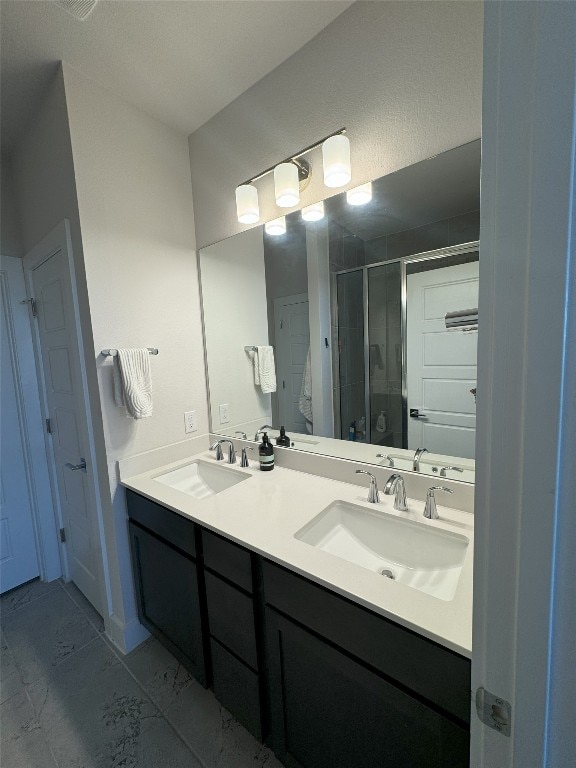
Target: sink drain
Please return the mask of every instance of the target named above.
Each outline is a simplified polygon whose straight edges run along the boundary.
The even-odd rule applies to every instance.
[[[384,576],[392,580],[395,580],[395,576],[394,572],[390,569],[385,567],[379,570],[379,573]]]

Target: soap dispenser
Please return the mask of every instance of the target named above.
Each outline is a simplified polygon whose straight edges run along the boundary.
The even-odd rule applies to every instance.
[[[382,409],[377,419],[376,428],[378,432],[382,433],[386,432],[387,427],[386,414]]]
[[[280,435],[276,439],[276,445],[283,447],[291,447],[290,437],[286,435],[285,428],[284,426],[280,426]]]
[[[260,468],[263,471],[270,471],[274,469],[274,453],[273,446],[268,437],[267,433],[264,433],[260,444],[258,448]]]

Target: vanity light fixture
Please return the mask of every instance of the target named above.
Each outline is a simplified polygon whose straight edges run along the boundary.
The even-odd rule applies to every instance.
[[[372,200],[372,183],[369,182],[349,190],[346,193],[346,199],[349,204],[355,206],[365,205]]]
[[[238,222],[246,224],[256,224],[259,220],[258,190],[253,183],[273,172],[276,204],[283,209],[297,206],[300,201],[300,193],[308,184],[311,173],[310,165],[303,156],[313,150],[322,147],[325,186],[333,188],[346,185],[351,179],[350,144],[345,134],[346,128],[341,129],[307,147],[278,164],[269,168],[236,187],[236,201]],[[314,219],[303,217],[307,220],[319,220],[323,215]],[[318,206],[307,206],[311,209]]]
[[[288,208],[296,206],[300,201],[299,174],[297,165],[292,162],[285,162],[276,166],[274,170],[274,180],[276,204],[280,207]]]
[[[267,234],[274,236],[282,235],[286,233],[286,220],[284,215],[278,218],[265,223],[265,230]]]
[[[321,220],[324,216],[324,203],[322,201],[303,208],[301,214],[303,220],[310,222],[315,222]]]
[[[334,188],[345,186],[351,179],[350,143],[348,138],[342,134],[338,134],[328,138],[323,142],[322,147],[324,178],[324,182],[327,187]]]
[[[254,224],[258,222],[260,217],[257,188],[251,184],[244,184],[236,187],[236,199],[237,215],[239,223]]]

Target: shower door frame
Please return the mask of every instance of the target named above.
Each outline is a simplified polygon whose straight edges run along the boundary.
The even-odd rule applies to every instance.
[[[402,420],[402,448],[407,448],[408,412],[407,375],[406,369],[407,357],[407,265],[415,263],[438,260],[472,252],[479,251],[479,241],[472,241],[465,243],[418,253],[409,256],[386,260],[344,270],[340,270],[334,273],[334,289],[335,293],[332,305],[335,309],[336,320],[338,317],[337,277],[344,274],[362,271],[363,283],[364,361],[364,396],[365,400],[367,444],[371,444],[372,432],[370,401],[369,354],[370,350],[369,323],[369,293],[368,270],[378,267],[396,263],[400,264],[401,276],[401,355],[402,367],[401,386]],[[338,411],[340,419],[339,432],[342,436],[341,411],[341,404],[339,404]],[[340,398],[340,374],[338,365],[338,386]],[[337,322],[335,327],[339,329]]]

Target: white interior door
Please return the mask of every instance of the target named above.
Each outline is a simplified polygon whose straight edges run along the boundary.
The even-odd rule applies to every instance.
[[[418,418],[408,416],[408,449],[425,447],[432,452],[473,459],[475,455],[475,435],[476,415],[475,398],[469,391],[476,387],[477,355],[477,332],[446,331],[445,313],[478,306],[478,262],[436,269],[407,276],[407,379],[408,413],[415,409],[420,413]]]
[[[9,275],[3,268],[0,273],[0,428],[0,592],[4,592],[39,576],[40,572],[33,518],[32,502],[27,471],[27,458],[25,448],[25,414],[19,386],[20,373],[16,340],[15,323],[27,320],[26,316],[14,317],[11,309]]]
[[[94,471],[90,459],[90,444],[87,417],[87,404],[85,399],[69,255],[69,248],[66,227],[60,226],[24,258],[27,283],[36,303],[37,344],[43,376],[47,412],[50,419],[55,472],[64,531],[69,576],[95,607],[102,613],[99,571],[99,536],[93,487],[88,474]],[[84,461],[87,468],[80,468]]]
[[[306,421],[298,406],[306,360],[310,343],[309,312],[308,294],[302,294],[275,299],[275,325],[277,384],[280,425],[284,425],[288,435],[295,433],[307,434]]]

